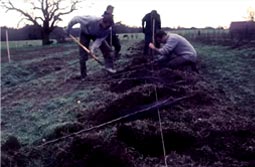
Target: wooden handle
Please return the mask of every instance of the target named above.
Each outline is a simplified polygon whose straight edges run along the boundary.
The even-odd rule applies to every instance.
[[[73,36],[70,34],[69,36],[81,47],[95,60],[101,65],[105,65],[99,60],[100,59],[93,54],[92,53],[90,50],[80,43],[78,39],[77,39]]]

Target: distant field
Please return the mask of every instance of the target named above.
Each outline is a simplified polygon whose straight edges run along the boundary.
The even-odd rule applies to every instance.
[[[9,41],[9,47],[10,49],[15,48],[29,47],[34,46],[42,46],[42,41],[40,40],[22,40],[18,41]],[[1,41],[1,49],[6,49],[7,47],[7,45],[5,41]],[[53,43],[56,43],[56,40],[54,39],[50,39],[54,41]]]
[[[197,37],[203,38],[216,40],[220,40],[225,39],[229,37],[229,30],[220,30],[222,29],[216,30],[202,30],[197,29],[193,30],[172,30],[167,32],[176,33],[190,39],[199,38]],[[42,45],[42,41],[40,40],[23,40],[21,41],[9,41],[9,45],[10,49],[14,48],[18,48],[36,46],[40,46]],[[122,34],[118,34],[119,39],[122,40],[140,40],[144,39],[144,34],[142,33],[120,33]],[[6,43],[7,42],[3,41],[1,43],[1,49],[6,49]],[[56,43],[56,41],[53,42]]]
[[[26,47],[36,46],[40,46],[42,45],[42,41],[40,40],[23,40],[19,41],[9,41],[9,47],[10,49]],[[119,39],[122,40],[122,39],[125,40],[139,39],[143,39],[144,37],[143,33],[121,33],[123,34],[118,34]],[[7,47],[7,45],[5,41],[1,41],[1,50],[6,49]],[[53,40],[55,44],[57,42]]]
[[[9,41],[9,47],[12,48],[18,48],[25,47],[36,46],[40,46],[42,45],[42,41],[40,40],[23,40],[21,41]],[[6,49],[7,47],[7,43],[2,41],[1,44],[1,49]]]
[[[196,35],[200,32],[201,34],[199,35],[207,35],[205,34],[210,35],[208,34],[212,35],[223,34],[228,34],[229,32],[229,30],[227,29],[207,29],[209,30],[203,29],[204,30],[198,29],[189,29],[187,30],[172,30],[168,32],[170,32],[177,33],[181,35]]]

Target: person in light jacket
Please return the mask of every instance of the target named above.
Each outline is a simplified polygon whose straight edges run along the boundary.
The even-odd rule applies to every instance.
[[[156,46],[152,43],[149,44],[149,47],[155,51],[159,54],[163,56],[158,60],[159,65],[166,66],[173,69],[177,69],[181,68],[185,66],[189,66],[192,67],[192,70],[197,71],[196,67],[197,57],[197,53],[195,49],[189,41],[183,37],[177,34],[172,33],[168,34],[162,30],[158,31],[156,35],[156,39],[158,42],[163,44],[164,45],[160,48],[154,47]]]
[[[111,30],[111,26],[114,24],[113,17],[110,15],[104,15],[103,17],[85,16],[76,16],[69,22],[66,30],[68,35],[69,35],[72,28],[75,24],[79,23],[80,25],[80,43],[86,47],[89,48],[90,41],[92,40],[94,41],[90,48],[91,53],[93,54],[96,48],[100,48],[101,51],[104,57],[105,63],[105,68],[108,72],[113,73],[117,72],[116,71],[113,67],[113,51],[105,39],[109,35]],[[87,75],[86,61],[88,60],[88,53],[80,47],[79,46],[80,65],[81,79],[84,79]]]

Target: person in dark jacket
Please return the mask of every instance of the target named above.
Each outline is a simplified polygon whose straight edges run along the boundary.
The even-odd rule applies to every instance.
[[[106,41],[111,45],[109,46],[113,46],[114,48],[114,54],[116,59],[119,58],[120,54],[119,53],[121,49],[121,47],[119,39],[113,27],[112,27],[110,35],[106,38]],[[106,9],[106,10],[102,16],[109,15],[113,17],[113,13],[114,7],[110,5],[108,5]]]
[[[101,51],[104,57],[105,63],[105,68],[108,72],[113,73],[117,72],[116,71],[113,67],[113,51],[112,49],[105,39],[109,36],[111,30],[111,26],[114,24],[113,17],[109,15],[106,15],[102,17],[84,16],[77,16],[72,19],[69,23],[67,27],[67,34],[70,34],[70,32],[72,28],[75,24],[79,23],[81,28],[80,33],[80,40],[81,44],[88,48],[89,48],[90,41],[93,40],[94,41],[90,48],[91,53],[92,52],[93,54],[96,48],[100,48]],[[80,47],[79,46],[80,64],[81,79],[85,78],[87,75],[86,61],[88,60],[88,53],[85,51]]]
[[[157,31],[161,29],[161,21],[160,16],[157,12],[156,10],[152,10],[152,11],[144,16],[142,20],[142,28],[143,32],[145,35],[145,41],[143,54],[146,55],[150,54],[149,53],[149,43],[152,42],[153,42],[153,36]],[[159,42],[158,44],[155,40],[155,44],[158,48],[159,46]],[[154,28],[154,33],[153,31]]]

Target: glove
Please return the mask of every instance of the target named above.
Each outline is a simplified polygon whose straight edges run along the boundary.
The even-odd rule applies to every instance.
[[[92,46],[90,49],[90,53],[88,54],[95,55],[96,48]]]

